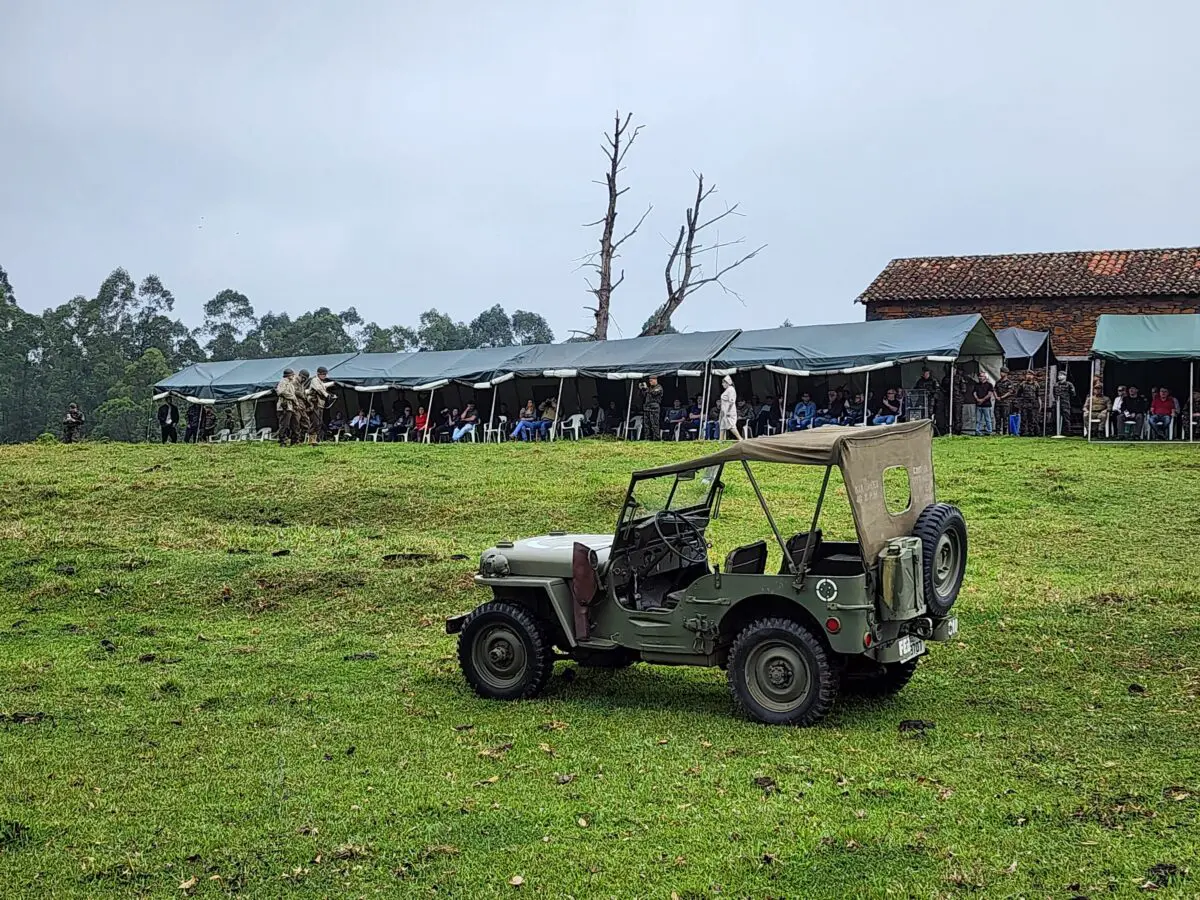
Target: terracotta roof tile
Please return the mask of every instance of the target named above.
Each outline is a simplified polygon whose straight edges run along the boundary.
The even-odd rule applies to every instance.
[[[1120,250],[980,256],[902,258],[892,260],[857,299],[861,302],[919,300],[1015,299],[1033,297],[1200,295],[1200,247],[1166,249]]]

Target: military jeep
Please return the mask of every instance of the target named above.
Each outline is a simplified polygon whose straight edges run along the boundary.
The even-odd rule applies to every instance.
[[[771,724],[810,725],[825,717],[842,691],[877,697],[890,696],[908,684],[929,641],[946,641],[957,633],[957,619],[950,613],[963,581],[967,552],[967,526],[958,508],[934,500],[931,424],[925,421],[877,427],[834,427],[742,440],[701,458],[634,473],[613,536],[557,533],[516,541],[502,541],[482,554],[475,581],[492,592],[492,599],[471,612],[447,619],[446,633],[458,635],[458,659],[467,681],[480,696],[497,699],[531,698],[545,690],[556,658],[570,658],[585,666],[624,666],[635,662],[724,667],[736,706],[747,716]],[[768,545],[766,538],[731,550],[722,565],[710,565],[706,528],[719,515],[726,468],[739,464],[760,505],[781,560],[778,573],[767,573]],[[819,465],[825,472],[807,530],[787,535],[771,513],[750,463]],[[825,540],[819,524],[833,466],[840,467],[858,541]],[[885,471],[901,468],[908,472],[908,503],[902,510],[889,509],[884,489]]]

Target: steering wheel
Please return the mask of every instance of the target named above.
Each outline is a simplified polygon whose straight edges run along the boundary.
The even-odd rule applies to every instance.
[[[686,563],[693,564],[708,563],[707,547],[703,532],[695,522],[680,513],[670,510],[662,510],[655,514],[652,521],[655,530],[667,549]],[[682,523],[691,534],[693,539],[682,542],[685,548],[693,550],[699,549],[699,555],[689,555],[665,535],[662,524],[668,521]],[[677,531],[672,537],[677,541],[680,536]]]

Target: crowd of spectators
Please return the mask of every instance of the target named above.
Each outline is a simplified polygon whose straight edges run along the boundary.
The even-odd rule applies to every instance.
[[[1083,406],[1083,419],[1085,435],[1097,438],[1110,437],[1125,440],[1167,440],[1188,438],[1191,430],[1200,426],[1200,390],[1194,391],[1191,399],[1175,396],[1168,386],[1154,386],[1145,394],[1135,385],[1119,385],[1113,398],[1106,396],[1100,379],[1094,379],[1091,395],[1085,399]]]

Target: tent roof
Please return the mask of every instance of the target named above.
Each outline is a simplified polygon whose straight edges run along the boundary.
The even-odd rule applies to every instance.
[[[1003,348],[1005,359],[1010,360],[1037,358],[1044,358],[1046,345],[1050,340],[1050,332],[1034,331],[1015,327],[998,329],[995,333]],[[1051,355],[1053,359],[1053,349]]]
[[[1118,315],[1099,315],[1094,342],[1091,351],[1091,356],[1120,361],[1134,361],[1176,359],[1200,360],[1200,314]]]
[[[172,376],[155,386],[156,391],[169,391],[175,394],[212,402],[226,402],[236,400],[258,392],[272,390],[278,382],[285,367],[297,370],[306,369],[313,374],[320,365],[332,371],[337,365],[357,355],[351,353],[319,356],[307,356],[231,361],[196,365]]]
[[[950,316],[881,320],[853,323],[791,327],[742,332],[713,362],[713,369],[719,374],[745,369],[765,368],[785,374],[803,375],[883,368],[900,362],[942,357],[949,358],[1003,356],[1003,347],[979,313]]]
[[[225,361],[197,363],[173,374],[155,386],[155,393],[166,392],[180,396],[193,398],[197,400],[212,400],[211,382],[241,364],[241,360]]]
[[[503,371],[522,376],[532,376],[571,371],[593,377],[640,377],[702,371],[705,365],[734,339],[738,330],[727,330],[670,334],[593,342],[581,342],[528,347],[502,366]]]
[[[882,426],[825,426],[810,430],[786,433],[737,441],[717,452],[694,459],[636,472],[634,477],[653,477],[698,469],[731,462],[747,461],[810,465],[840,465],[848,444],[864,445],[901,439],[905,442],[931,443],[932,427],[928,420]]]

